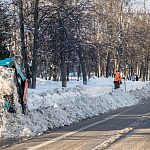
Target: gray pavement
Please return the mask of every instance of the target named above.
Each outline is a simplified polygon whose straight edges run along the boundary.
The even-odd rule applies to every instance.
[[[126,136],[122,139],[109,147],[108,150],[150,150],[150,119],[147,119],[146,121],[130,134]]]

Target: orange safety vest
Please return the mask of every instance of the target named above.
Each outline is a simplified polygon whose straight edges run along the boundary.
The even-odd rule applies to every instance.
[[[114,78],[115,79],[113,80],[118,82],[119,81],[120,82],[121,81],[121,77],[119,72],[116,72],[116,74]]]

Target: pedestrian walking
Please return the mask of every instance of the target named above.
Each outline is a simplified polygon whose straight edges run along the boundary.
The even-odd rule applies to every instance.
[[[138,75],[135,75],[135,80],[138,81],[139,79]]]
[[[120,88],[120,84],[122,84],[121,79],[120,72],[119,74],[118,70],[116,70],[116,73],[114,77],[114,83],[115,89],[116,89]]]

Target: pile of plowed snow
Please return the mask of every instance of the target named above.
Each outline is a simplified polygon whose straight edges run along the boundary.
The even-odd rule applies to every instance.
[[[13,95],[13,101],[15,104],[18,103],[18,97],[17,90],[14,79],[14,70],[10,68],[1,67],[0,65],[0,82],[1,80],[0,85],[0,104],[1,108],[0,106],[0,111],[3,111],[4,100],[4,96],[7,95]]]
[[[25,136],[27,137],[32,136],[39,135],[51,129],[76,123],[86,118],[92,117],[109,111],[128,106],[136,105],[138,103],[143,99],[150,98],[150,86],[149,82],[138,82],[137,87],[133,90],[129,89],[126,92],[124,86],[128,87],[128,81],[126,85],[122,84],[121,88],[114,91],[112,88],[113,84],[113,80],[104,78],[100,79],[94,77],[89,81],[88,86],[84,86],[80,84],[80,82],[73,82],[69,82],[68,88],[60,88],[61,82],[38,80],[37,90],[29,90],[29,101],[28,103],[29,111],[27,115],[17,114],[4,113],[3,118],[3,125],[1,128],[1,136],[6,138],[11,137],[20,137]],[[41,90],[44,83],[46,88],[40,92],[40,88]],[[105,92],[101,92],[102,88],[106,88]],[[129,83],[129,84],[134,86],[135,82]],[[97,90],[91,90],[95,88]]]
[[[17,89],[15,85],[14,78],[14,70],[9,68],[1,67],[0,68],[0,82],[1,80],[0,85],[0,135],[2,130],[3,132],[3,128],[6,120],[4,119],[4,115],[8,113],[7,110],[4,109],[5,98],[6,94],[7,96],[11,96],[12,100],[12,101],[15,105],[16,112],[19,113],[20,113],[20,105],[18,103],[18,98]]]
[[[3,98],[4,95],[9,95],[13,93],[13,86],[11,78],[12,80],[11,75],[11,74],[9,70],[7,72],[7,69],[2,67],[0,67],[0,82],[1,80],[0,87],[0,103],[3,103],[4,99]]]

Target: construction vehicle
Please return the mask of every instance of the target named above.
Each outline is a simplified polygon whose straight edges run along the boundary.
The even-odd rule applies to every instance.
[[[19,103],[21,104],[22,108],[22,113],[25,114],[27,109],[27,101],[28,85],[28,81],[23,73],[20,68],[15,59],[16,58],[5,58],[4,60],[0,60],[0,66],[6,67],[9,68],[13,68],[14,70],[14,78],[15,84],[17,88],[17,92],[19,97]]]

